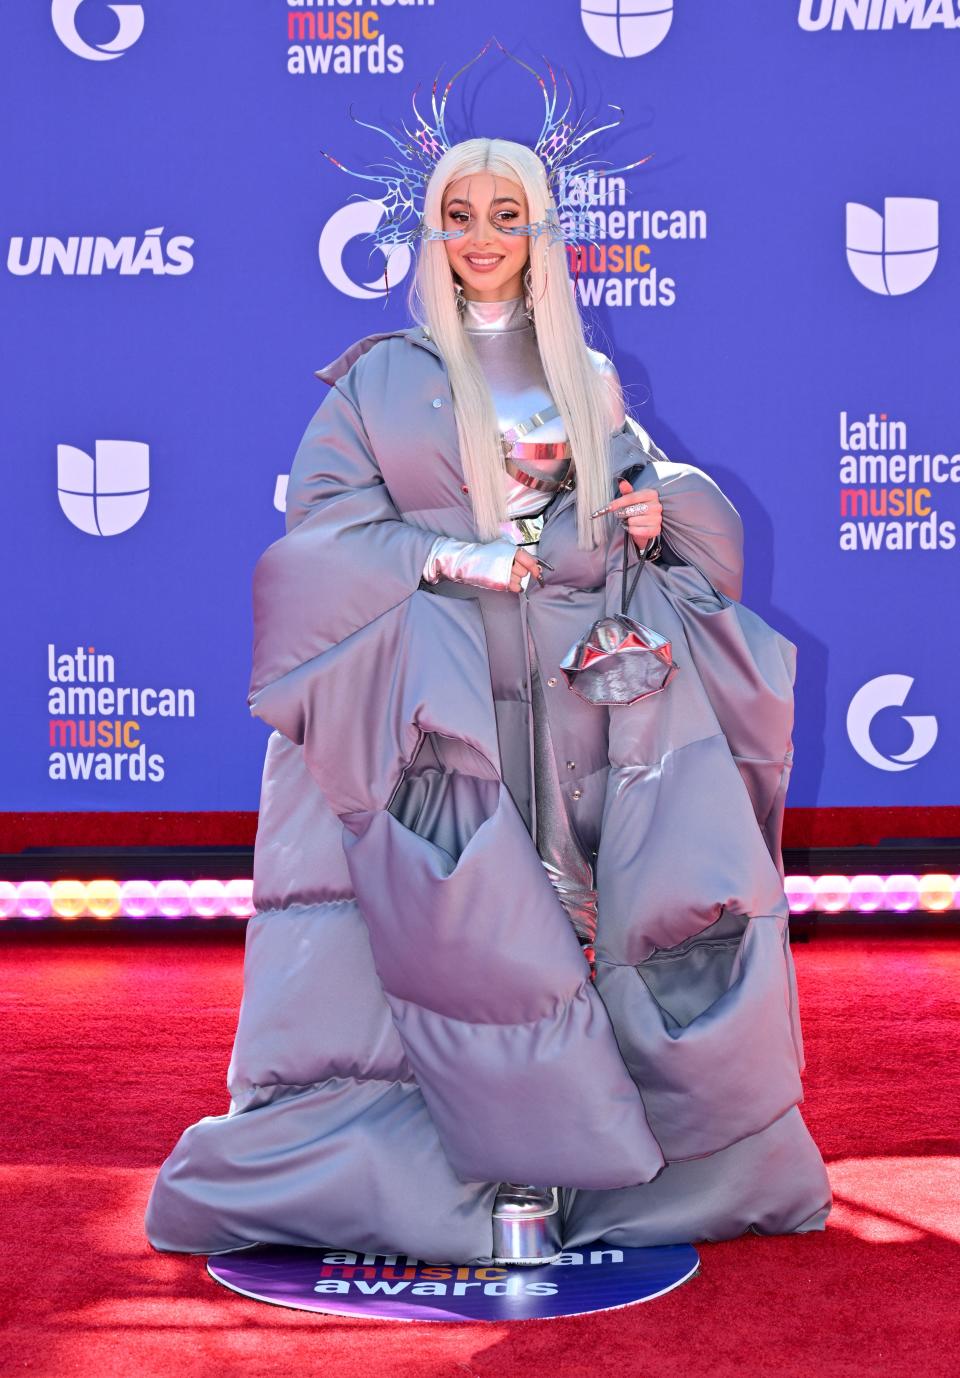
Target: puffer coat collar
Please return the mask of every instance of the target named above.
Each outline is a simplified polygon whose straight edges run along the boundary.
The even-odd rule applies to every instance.
[[[446,370],[443,355],[427,327],[417,325],[404,329],[372,333],[357,340],[329,363],[315,371],[315,376],[332,386],[348,371],[359,358],[381,341],[392,338],[403,338],[415,349],[432,354]],[[622,477],[627,477],[632,483],[653,458],[664,458],[642,427],[632,417],[627,417],[621,430],[612,435],[610,447],[610,469],[614,484],[613,496],[618,496],[616,482]],[[575,490],[562,493],[556,504],[554,516],[575,500]]]

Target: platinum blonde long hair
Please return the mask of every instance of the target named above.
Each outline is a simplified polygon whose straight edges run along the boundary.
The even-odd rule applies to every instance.
[[[591,362],[573,292],[564,243],[543,235],[530,240],[529,283],[538,345],[549,389],[562,417],[575,462],[578,546],[591,550],[604,532],[589,514],[613,497],[609,471],[609,401],[606,383]],[[456,302],[456,284],[442,240],[423,240],[408,300],[413,317],[429,329],[446,363],[453,398],[461,458],[472,501],[477,530],[481,540],[497,539],[506,514],[502,451],[493,401],[469,338],[462,328]],[[443,228],[443,192],[450,181],[484,171],[520,183],[525,193],[530,221],[538,221],[554,206],[541,160],[529,147],[507,140],[476,138],[453,145],[438,161],[425,189],[424,214],[427,225]]]

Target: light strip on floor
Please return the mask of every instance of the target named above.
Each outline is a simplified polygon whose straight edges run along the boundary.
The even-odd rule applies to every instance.
[[[59,920],[69,921],[81,918],[109,919],[249,918],[254,912],[251,877],[227,880],[211,879],[116,880],[112,879],[0,882],[0,919]],[[943,913],[960,908],[960,877],[948,874],[836,875],[789,875],[784,883],[791,913]]]
[[[788,876],[785,886],[792,914],[812,912],[833,913],[845,912],[868,913],[880,911],[906,913],[919,911],[941,913],[960,907],[960,878],[949,874],[928,873],[923,875],[899,874],[881,876],[876,874],[803,876]]]
[[[51,882],[29,880],[16,883],[0,880],[0,918],[17,918],[35,920],[93,918],[104,920],[116,918],[141,919],[222,918],[245,919],[253,914],[252,879],[248,877],[224,881],[215,878],[158,880],[135,879],[120,881],[106,878],[86,881],[64,879]]]

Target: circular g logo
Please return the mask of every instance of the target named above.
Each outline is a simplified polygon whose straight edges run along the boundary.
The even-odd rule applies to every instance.
[[[83,0],[52,0],[52,22],[58,37],[72,53],[90,60],[110,60],[120,56],[138,40],[142,33],[144,25],[144,13],[141,4],[111,4],[107,7],[113,10],[119,21],[119,27],[115,36],[108,42],[91,46],[80,37],[75,24],[76,15]]]
[[[363,199],[349,202],[331,215],[321,232],[318,249],[321,266],[330,283],[345,295],[361,299],[372,299],[382,296],[386,290],[382,278],[363,284],[355,282],[347,273],[343,264],[343,252],[351,240],[362,235],[371,235],[379,225],[385,209],[383,201]],[[410,247],[401,245],[389,251],[381,250],[386,256],[390,283],[393,287],[407,274],[412,258]]]
[[[933,716],[903,716],[903,720],[910,725],[913,736],[908,750],[891,757],[883,756],[871,741],[870,730],[874,718],[883,709],[894,706],[902,706],[914,682],[910,676],[891,674],[875,678],[865,684],[853,697],[848,708],[846,724],[849,738],[854,748],[864,761],[876,768],[887,771],[902,771],[910,768],[929,752],[936,741],[938,730],[937,719]]]

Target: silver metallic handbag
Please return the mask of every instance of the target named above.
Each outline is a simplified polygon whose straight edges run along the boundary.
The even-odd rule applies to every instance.
[[[587,702],[600,706],[620,706],[630,704],[658,692],[667,686],[678,668],[672,659],[671,643],[657,632],[629,617],[627,611],[648,553],[643,551],[628,591],[627,567],[631,538],[625,530],[624,537],[621,613],[599,619],[562,659],[560,665],[571,689]]]

